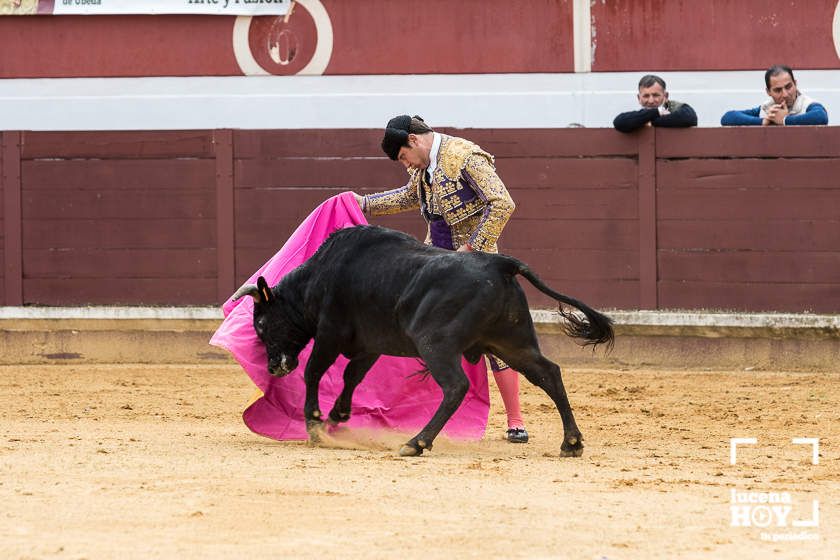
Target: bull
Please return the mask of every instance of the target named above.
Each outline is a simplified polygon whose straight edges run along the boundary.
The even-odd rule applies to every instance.
[[[426,426],[399,449],[400,456],[415,456],[432,447],[435,437],[458,408],[470,386],[461,364],[461,355],[474,364],[488,352],[498,357],[546,392],[559,410],[564,429],[561,456],[580,456],[583,450],[582,435],[577,425],[562,381],[560,368],[541,354],[524,291],[514,277],[519,274],[541,291],[558,301],[566,335],[580,339],[583,345],[614,344],[612,320],[577,300],[549,289],[523,262],[509,256],[477,252],[455,252],[424,245],[409,235],[382,227],[365,225],[335,231],[308,260],[270,288],[262,276],[255,284],[245,284],[235,293],[234,300],[249,294],[254,300],[253,326],[267,351],[269,373],[282,377],[297,368],[299,352],[314,338],[314,344],[303,374],[306,390],[304,414],[309,437],[315,441],[324,425],[318,397],[320,379],[340,354],[350,359],[343,373],[344,386],[327,419],[332,425],[349,420],[353,392],[380,355],[419,357],[443,393],[442,402]],[[577,309],[583,316],[563,309],[563,303]]]

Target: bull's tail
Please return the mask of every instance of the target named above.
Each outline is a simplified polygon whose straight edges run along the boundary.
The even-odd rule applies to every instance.
[[[590,345],[594,347],[600,344],[606,344],[607,351],[612,349],[614,342],[614,333],[611,319],[586,305],[582,302],[553,290],[546,285],[531,271],[529,267],[520,261],[510,258],[511,263],[516,265],[515,272],[527,279],[532,285],[545,294],[560,302],[559,312],[566,322],[562,329],[567,336],[584,340],[583,345]],[[563,303],[575,308],[584,314],[585,320],[573,312],[564,310]]]

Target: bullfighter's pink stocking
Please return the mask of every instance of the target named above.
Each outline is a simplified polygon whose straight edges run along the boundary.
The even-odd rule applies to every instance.
[[[508,367],[507,369],[493,373],[497,385],[506,410],[508,428],[524,428],[524,422],[521,413],[519,395],[519,373]]]

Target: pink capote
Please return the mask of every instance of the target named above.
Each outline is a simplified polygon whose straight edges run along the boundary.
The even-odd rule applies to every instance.
[[[263,394],[243,412],[244,423],[255,433],[278,440],[307,439],[303,414],[305,395],[303,371],[311,351],[312,341],[300,354],[298,368],[285,377],[275,378],[268,373],[266,350],[253,329],[253,298],[245,297],[237,301],[228,300],[223,306],[224,320],[211,339],[210,344],[226,349],[232,354]],[[423,368],[418,359],[381,356],[354,393],[350,420],[345,425],[351,428],[386,429],[404,432],[417,432],[430,420],[442,399],[442,391],[430,376],[411,375]],[[330,198],[314,210],[301,224],[282,248],[246,282],[253,283],[262,275],[272,287],[286,274],[309,258],[333,231],[367,222],[352,194],[348,192]],[[463,366],[470,382],[470,389],[461,405],[445,426],[443,433],[452,438],[480,439],[485,431],[489,408],[487,373],[483,359],[475,366],[463,359]],[[348,360],[342,356],[326,372],[320,384],[320,409],[326,417],[343,387],[343,372]]]

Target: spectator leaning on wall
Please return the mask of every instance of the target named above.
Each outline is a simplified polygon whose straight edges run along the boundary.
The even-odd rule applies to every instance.
[[[823,105],[815,101],[798,90],[797,84],[792,69],[783,65],[774,65],[765,72],[766,93],[772,98],[760,106],[745,110],[732,110],[725,113],[721,119],[721,125],[726,126],[759,125],[763,126],[776,125],[826,125],[828,121],[828,115]]]
[[[643,109],[621,113],[614,120],[614,127],[621,132],[631,132],[645,126],[670,127],[689,127],[697,125],[697,117],[695,112],[688,104],[670,100],[668,94],[664,80],[657,75],[647,75],[641,78],[638,87],[638,100]]]

